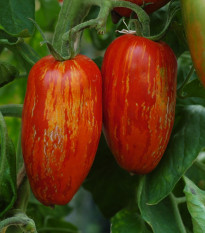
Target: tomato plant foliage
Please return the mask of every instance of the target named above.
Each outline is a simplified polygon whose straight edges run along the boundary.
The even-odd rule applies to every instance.
[[[12,0],[6,1],[0,0],[0,232],[45,232],[55,233],[64,232],[103,233],[107,232],[120,233],[166,233],[205,232],[205,210],[204,206],[205,194],[205,90],[203,86],[203,66],[204,46],[200,43],[193,43],[198,36],[204,41],[203,10],[199,0],[193,1],[194,12],[186,0],[160,1],[145,1],[144,9],[149,13],[151,37],[149,35],[147,15],[134,4],[142,5],[143,1],[126,1],[106,0],[102,1],[86,0],[66,0],[62,1],[54,0]],[[149,167],[153,162],[142,134],[135,138],[126,137],[119,142],[118,136],[121,129],[114,127],[121,121],[127,129],[135,125],[144,126],[143,131],[150,127],[150,120],[161,119],[163,112],[156,111],[147,118],[141,113],[137,114],[132,111],[122,111],[126,99],[131,105],[141,98],[149,102],[149,87],[152,83],[151,79],[159,83],[152,89],[159,92],[160,87],[165,96],[160,95],[159,108],[164,104],[169,108],[172,88],[177,95],[172,99],[173,115],[169,120],[170,126],[165,130],[170,136],[165,135],[161,142],[164,146],[155,167]],[[124,29],[133,29],[133,24],[142,38],[142,43],[163,44],[173,55],[172,63],[177,58],[177,75],[175,63],[172,67],[166,58],[154,48],[147,61],[142,59],[143,49],[137,48],[132,57],[125,54],[131,43],[123,44],[121,40],[126,37],[138,38],[134,35],[121,35]],[[144,148],[142,153],[132,150],[125,162],[123,158],[127,145],[132,142]],[[136,158],[141,159],[139,165],[143,162],[143,166],[149,165],[148,174],[140,175],[133,168]],[[162,59],[156,70],[163,64],[167,68],[149,75],[147,67],[151,64],[156,64],[160,55]],[[155,141],[156,135],[160,135],[163,122],[157,120],[158,132],[150,133],[150,137]],[[78,56],[87,57],[93,59],[82,64],[78,63]],[[50,63],[41,63],[50,52],[54,57]],[[110,55],[110,46],[116,38],[119,42]],[[133,14],[127,13],[125,6],[139,13],[138,18]],[[128,89],[132,89],[131,97],[125,94],[128,81],[131,83]],[[176,74],[164,84],[171,71]],[[21,130],[21,117],[24,102],[23,127]],[[64,204],[51,208],[43,205],[39,200],[46,205]],[[104,135],[101,131],[101,119],[103,115]],[[68,160],[64,159],[64,151],[69,151]],[[128,18],[120,18],[119,14],[123,15],[123,10]],[[132,121],[124,121],[127,113]],[[58,65],[58,70],[53,69],[54,63]],[[102,70],[102,86],[99,68]],[[26,172],[24,165],[23,154],[26,165]],[[47,138],[42,132],[47,131]],[[98,133],[92,135],[93,129]],[[53,123],[58,121],[58,127]],[[70,193],[65,199],[66,192]],[[56,147],[59,142],[62,146]],[[54,87],[49,90],[49,85]],[[57,132],[61,129],[64,133]],[[146,159],[142,160],[144,154]]]

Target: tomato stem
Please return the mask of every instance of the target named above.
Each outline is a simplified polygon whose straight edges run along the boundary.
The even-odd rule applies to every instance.
[[[57,60],[64,60],[73,58],[79,51],[79,47],[81,35],[82,30],[86,28],[90,28],[94,27],[98,32],[98,33],[103,34],[106,28],[106,24],[109,14],[113,8],[118,7],[125,7],[130,9],[134,11],[137,15],[142,29],[142,35],[146,36],[150,36],[149,17],[145,11],[139,6],[133,3],[119,0],[105,0],[101,1],[93,0],[86,0],[82,1],[78,0],[64,0],[59,16],[53,39],[53,43],[54,51],[58,51],[62,58],[54,53],[52,53]],[[86,22],[83,21],[89,10],[92,5],[100,6],[100,11],[98,16],[96,19],[92,19]],[[138,34],[141,34],[139,31],[138,29]],[[139,30],[139,23],[138,28]]]
[[[7,154],[6,156],[6,148],[8,136],[6,124],[3,116],[1,112],[0,113],[0,128],[1,142],[0,140],[1,144],[1,150],[0,163],[1,167],[0,165],[0,171],[1,173],[5,172],[5,168],[6,158]],[[4,182],[2,181],[3,177],[1,175],[0,178],[0,183]]]
[[[204,172],[205,172],[205,164],[201,161],[196,161],[195,164],[198,168]]]
[[[170,4],[169,7],[167,20],[163,30],[158,34],[153,36],[145,37],[147,38],[154,41],[158,41],[162,39],[164,37],[168,30],[173,19],[176,15],[179,12],[180,8],[181,7],[177,6],[173,8],[170,6],[172,6],[170,2]]]
[[[176,201],[176,198],[173,193],[169,193],[171,194],[169,196],[173,206],[175,215],[176,217],[177,223],[180,230],[180,233],[186,233],[186,230],[184,225],[179,211],[178,204]]]
[[[83,23],[79,24],[66,32],[62,37],[63,41],[62,46],[62,50],[65,51],[69,48],[69,56],[65,59],[69,59],[74,57],[79,51],[79,46],[78,41],[76,44],[76,34],[87,28],[95,28],[99,34],[103,34],[105,32],[107,19],[112,9],[116,7],[126,7],[132,9],[138,16],[139,21],[142,29],[142,33],[139,32],[139,23],[137,24],[137,28],[138,34],[148,36],[150,35],[149,18],[147,14],[142,8],[135,4],[118,0],[111,0],[113,1],[107,0],[101,1],[91,0],[87,0],[87,4],[90,6],[91,5],[96,5],[100,7],[100,11],[98,16],[96,19],[92,19]]]
[[[23,105],[21,104],[11,104],[7,105],[1,105],[0,108],[0,112],[1,112],[3,116],[16,117],[17,117],[21,118],[22,114]]]
[[[18,174],[17,179],[17,188],[18,192],[17,195],[17,199],[14,205],[16,209],[20,209],[25,212],[26,211],[29,199],[30,192],[30,188],[28,179],[26,175],[26,172],[24,164],[23,165]]]
[[[136,33],[134,33],[138,36],[142,36],[142,28],[140,23],[139,20],[135,19],[131,19],[129,22],[128,27],[136,31]],[[133,24],[133,28],[132,26]]]
[[[88,13],[91,6],[91,5],[88,0],[83,1],[79,0],[64,0],[62,5],[57,24],[55,30],[52,43],[56,51],[58,51],[63,56],[67,57],[70,53],[67,46],[62,39],[63,34],[70,29],[75,26],[82,22]],[[66,42],[69,43],[69,42],[70,41]]]
[[[33,220],[29,218],[23,213],[18,213],[12,217],[5,219],[0,222],[0,232],[4,232],[6,229],[8,227],[12,225],[20,226],[24,231],[22,232],[32,232],[37,233],[34,221]]]
[[[112,5],[112,9],[116,7],[123,7],[128,8],[134,11],[137,15],[140,23],[142,27],[142,32],[141,34],[146,37],[149,37],[150,35],[150,20],[148,14],[139,6],[135,4],[130,2],[117,0],[113,0]]]

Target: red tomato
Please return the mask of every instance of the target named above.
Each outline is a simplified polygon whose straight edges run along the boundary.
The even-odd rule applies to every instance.
[[[29,75],[22,119],[22,149],[27,173],[32,190],[37,199],[46,205],[52,205],[57,204],[62,205],[68,203],[76,192],[87,175],[93,162],[98,145],[101,132],[102,118],[102,85],[101,74],[95,63],[90,59],[83,55],[78,55],[74,59],[61,62],[57,61],[50,55],[43,58],[35,64],[31,70]]]
[[[145,9],[147,13],[151,13],[155,11],[168,3],[171,0],[122,0],[124,1],[128,1],[136,4],[140,6],[142,6],[144,1],[144,3],[150,3],[152,4],[146,6]],[[132,11],[130,9],[122,8],[115,8],[115,11],[121,15],[122,16],[129,17]]]
[[[130,172],[143,174],[148,173],[156,167],[160,160],[165,150],[169,140],[174,121],[175,112],[177,69],[177,63],[175,55],[168,45],[162,42],[157,43],[142,37],[131,35],[124,35],[119,37],[110,44],[105,54],[102,67],[103,89],[103,129],[106,139],[111,150],[120,166]]]

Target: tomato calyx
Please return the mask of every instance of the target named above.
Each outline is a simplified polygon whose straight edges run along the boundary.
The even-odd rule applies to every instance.
[[[149,17],[145,11],[139,6],[133,3],[119,0],[114,0],[108,1],[106,0],[102,2],[98,2],[90,0],[86,1],[89,2],[100,7],[100,10],[97,18],[93,19],[90,20],[77,25],[63,34],[62,38],[63,40],[62,47],[63,52],[67,48],[70,53],[69,58],[75,57],[76,54],[78,54],[79,47],[78,45],[79,41],[78,40],[76,44],[77,33],[78,33],[87,28],[95,28],[99,34],[103,34],[106,29],[106,23],[110,12],[116,7],[126,7],[132,10],[136,13],[138,17],[138,21],[134,24],[136,24],[135,30],[122,31],[122,33],[128,33],[140,35],[146,36],[144,37],[150,36]]]
[[[135,35],[136,33],[136,31],[132,30],[123,29],[121,30],[116,30],[116,32],[123,34],[130,34]]]
[[[126,29],[118,30],[115,31],[121,34],[130,34],[140,36],[142,36],[141,26],[138,20],[136,19],[130,19],[128,25],[126,23],[124,18],[122,19],[124,26],[125,24]]]

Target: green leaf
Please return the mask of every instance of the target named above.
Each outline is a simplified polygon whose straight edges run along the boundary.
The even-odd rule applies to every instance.
[[[155,170],[147,176],[147,180],[149,180],[144,187],[147,194],[147,202],[150,204],[155,204],[167,196],[172,190],[176,184],[189,167],[191,166],[201,150],[205,147],[205,127],[204,129],[205,121],[205,108],[199,105],[193,105],[182,108],[178,113],[176,117],[176,123],[174,128],[166,151],[161,161]]]
[[[124,209],[120,211],[111,219],[111,232],[114,233],[150,233],[150,231],[146,228],[144,220],[143,220],[139,214],[138,214],[136,209],[132,210]]]
[[[8,46],[8,47],[18,58],[22,64],[22,65],[27,72],[28,73],[33,65],[40,59],[39,55],[33,50],[31,46],[30,46],[24,42],[20,42],[22,43],[19,43],[14,46]]]
[[[53,32],[54,30],[55,25],[58,18],[58,16],[60,9],[59,2],[56,0],[40,0],[38,4],[40,4],[36,13],[36,18],[38,23],[43,30],[49,31]]]
[[[192,61],[191,57],[190,52],[187,51],[185,52],[179,57],[177,61],[178,65],[177,82],[177,86],[179,89],[186,78],[188,74],[191,69],[192,65]],[[194,77],[197,78],[197,76]],[[193,75],[194,76],[195,72]]]
[[[1,150],[0,159],[0,217],[2,217],[13,205],[16,199],[17,194],[16,181],[16,163],[15,150],[14,146],[12,142],[8,136],[6,125],[3,116],[0,111],[0,127],[1,139],[1,143],[0,152]]]
[[[86,189],[92,193],[95,202],[98,206],[105,217],[109,218],[113,216],[117,212],[123,208],[126,207],[129,202],[135,197],[135,193],[138,182],[138,176],[132,176],[127,172],[120,168],[117,164],[105,141],[104,136],[101,136],[100,142],[98,148],[95,160],[91,170],[88,176],[83,185]]]
[[[186,196],[188,209],[192,217],[193,227],[193,229],[194,233],[205,233],[205,191],[200,190],[193,182],[186,177],[184,177],[184,182],[185,180],[186,185],[184,189],[184,192]]]
[[[0,1],[0,29],[1,29],[6,32],[10,35],[18,37],[26,37],[31,36],[34,30],[34,26],[30,20],[29,21],[29,17],[34,19],[35,13],[35,0],[25,0],[27,1],[21,0],[9,0],[7,1]]]
[[[149,178],[147,177],[143,177],[145,178],[141,180],[141,183],[138,194],[138,203],[142,217],[151,227],[154,233],[162,233],[185,232],[180,230],[184,227],[181,224],[176,208],[176,204],[173,199],[172,196],[170,196],[166,198],[157,204],[155,205],[150,205],[146,203],[149,199],[149,193],[142,187],[147,183],[149,183]]]
[[[12,82],[17,76],[18,78],[19,73],[17,69],[13,66],[9,64],[4,62],[0,62],[0,87],[2,87],[10,82]]]
[[[193,80],[186,85],[183,89],[183,95],[187,97],[196,97],[205,98],[205,89],[202,85],[200,81],[198,79],[194,79],[196,80]]]

